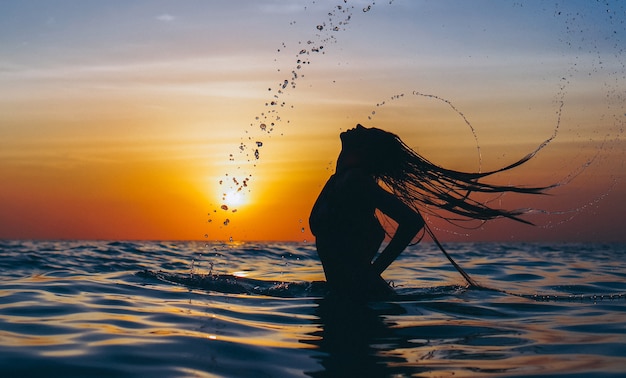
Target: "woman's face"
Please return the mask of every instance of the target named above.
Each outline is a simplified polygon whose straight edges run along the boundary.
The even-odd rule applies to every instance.
[[[350,129],[340,134],[340,138],[344,149],[361,149],[369,144],[368,138],[368,129],[359,124],[357,124],[355,128]]]
[[[343,167],[354,166],[364,166],[368,165],[369,157],[372,148],[370,135],[371,130],[366,128],[359,124],[354,128],[341,133],[340,138],[342,142],[342,150],[337,164]]]
[[[388,165],[390,159],[392,159],[393,153],[398,147],[395,135],[380,129],[374,128],[366,128],[357,123],[356,127],[341,133],[342,149],[338,165],[369,167],[366,169],[374,169],[374,166]]]

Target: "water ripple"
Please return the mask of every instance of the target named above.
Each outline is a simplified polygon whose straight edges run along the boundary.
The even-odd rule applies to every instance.
[[[390,300],[357,305],[324,297],[323,273],[312,246],[294,243],[248,244],[101,242],[2,242],[0,309],[0,372],[1,376],[43,376],[52,372],[58,376],[233,376],[333,376],[347,371],[360,376],[412,376],[427,375],[522,376],[536,374],[620,375],[626,365],[626,311],[624,247],[602,245],[598,254],[590,245],[462,244],[448,246],[450,254],[486,289],[466,289],[463,280],[432,245],[416,246],[393,265],[385,277],[393,281],[398,295]]]

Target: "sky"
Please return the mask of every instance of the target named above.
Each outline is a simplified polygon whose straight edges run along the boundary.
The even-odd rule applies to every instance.
[[[626,211],[623,127],[626,116],[626,6],[618,1],[353,1],[349,0],[269,1],[262,0],[162,1],[25,0],[0,2],[0,229],[0,239],[241,240],[313,241],[307,222],[310,209],[324,183],[333,172],[340,145],[338,134],[358,123],[391,131],[429,160],[452,169],[484,171],[506,166],[547,143],[528,164],[490,178],[490,182],[518,185],[559,185],[546,196],[503,196],[494,200],[500,207],[535,209],[527,217],[536,227],[499,219],[472,231],[430,220],[443,241],[626,241],[621,218]]]

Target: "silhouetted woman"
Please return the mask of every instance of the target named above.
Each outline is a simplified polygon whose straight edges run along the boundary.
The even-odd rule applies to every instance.
[[[340,134],[342,148],[337,161],[335,174],[329,178],[313,207],[309,220],[310,228],[316,239],[316,247],[331,291],[344,297],[361,298],[383,297],[394,292],[380,275],[400,254],[424,227],[425,223],[420,211],[428,211],[429,215],[442,216],[435,209],[444,210],[453,215],[444,219],[451,221],[473,219],[484,221],[504,216],[525,223],[530,223],[517,217],[525,211],[495,209],[470,197],[473,192],[488,193],[516,192],[521,193],[541,193],[545,188],[530,188],[494,185],[477,182],[479,178],[515,167],[530,159],[532,154],[511,165],[498,170],[484,173],[469,173],[450,170],[438,166],[425,159],[408,147],[394,134],[375,128],[366,128],[358,126]],[[377,209],[397,223],[397,227],[385,248],[377,255],[387,233],[375,215]]]

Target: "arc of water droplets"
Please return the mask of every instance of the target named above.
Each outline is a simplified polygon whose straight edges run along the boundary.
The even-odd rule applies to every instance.
[[[355,6],[347,4],[349,0],[343,0],[344,5],[335,5],[327,14],[328,20],[317,25],[314,37],[307,40],[298,42],[295,57],[295,64],[291,70],[291,76],[280,81],[275,88],[269,87],[268,91],[273,93],[271,98],[265,104],[270,110],[260,113],[250,125],[256,132],[266,136],[271,135],[282,120],[276,107],[284,108],[287,104],[282,98],[290,90],[295,90],[297,80],[303,77],[302,71],[305,65],[312,63],[308,57],[312,54],[325,54],[324,45],[336,42],[335,34],[344,29],[350,23]],[[247,142],[242,141],[239,146],[239,154],[245,154],[248,163],[253,163],[253,167],[257,166],[255,162],[261,159],[261,153],[260,148],[264,146],[264,142],[260,137],[256,138],[249,136]],[[237,180],[236,176],[231,179],[227,172],[224,179],[219,181],[220,185],[228,184],[230,186],[223,191],[222,202],[227,198],[227,192],[240,192],[245,188],[250,191],[249,184],[252,174],[247,175],[244,180]],[[217,207],[224,211],[237,211],[237,209],[231,209],[223,204]],[[283,42],[277,52],[282,53],[288,46]],[[363,8],[363,12],[370,11],[375,2]],[[230,153],[228,161],[235,162],[235,156]],[[222,223],[225,227],[230,223],[231,219],[227,219]],[[242,169],[240,164],[236,169]],[[295,21],[289,24],[294,25]],[[278,72],[282,72],[279,67]]]
[[[592,207],[596,206],[610,194],[618,183],[618,177],[613,174],[610,187],[605,191],[590,201],[577,208],[568,210],[547,212],[548,211],[533,210],[538,213],[553,215],[570,215],[569,217],[556,223],[549,222],[544,228],[552,228],[572,220],[575,216]],[[623,121],[620,122],[614,112],[615,126],[621,125],[614,136],[607,134],[597,148],[595,154],[576,170],[568,175],[555,186],[563,185],[570,182],[593,164],[605,147],[608,142],[619,142],[624,131],[623,126]],[[590,31],[581,27],[575,26],[578,15],[571,12],[557,10],[557,17],[564,17],[567,33],[561,40],[570,48],[582,49],[584,38],[580,39],[580,46],[575,42],[576,34],[584,34]],[[609,16],[608,23],[614,29],[613,33],[606,37],[605,41],[614,41],[612,57],[619,63],[619,68],[609,73],[611,76],[624,78],[623,72],[626,66],[622,57],[624,50],[617,41],[617,26],[614,22],[611,10],[606,2],[606,12]],[[595,43],[589,50],[590,56],[594,56],[589,76],[596,74],[604,68],[602,52]],[[563,99],[566,85],[579,71],[579,65],[574,63],[569,68],[562,82],[560,89],[559,121],[564,103]],[[605,81],[604,85],[607,89],[607,100],[611,100],[616,97],[622,111],[625,106],[617,90]],[[549,139],[537,149],[545,147],[556,135]],[[609,101],[606,109],[612,109],[615,104]]]
[[[461,111],[449,100],[437,95],[424,93],[417,91],[413,91],[412,94],[416,96],[432,99],[442,102],[452,109],[455,113],[461,117],[470,130],[474,139],[478,156],[478,173],[482,172],[482,154],[477,131],[462,111]],[[557,112],[556,123],[552,133],[548,138],[538,145],[536,149],[527,155],[527,157],[531,158],[553,141],[557,136],[560,127],[562,112],[564,105],[564,86],[561,86],[560,97],[558,101],[559,105]],[[391,100],[399,98],[404,96],[404,94],[393,95]],[[377,104],[377,106],[383,105],[386,103],[384,102]],[[376,114],[372,111],[372,115]],[[371,119],[371,115],[367,118]]]
[[[455,112],[462,118],[465,123],[469,128],[472,134],[475,141],[478,157],[478,172],[480,173],[482,169],[482,155],[477,133],[473,126],[462,112],[454,106],[451,101],[433,94],[426,94],[416,91],[412,91],[413,95],[428,98],[434,99],[442,102],[446,104]]]

